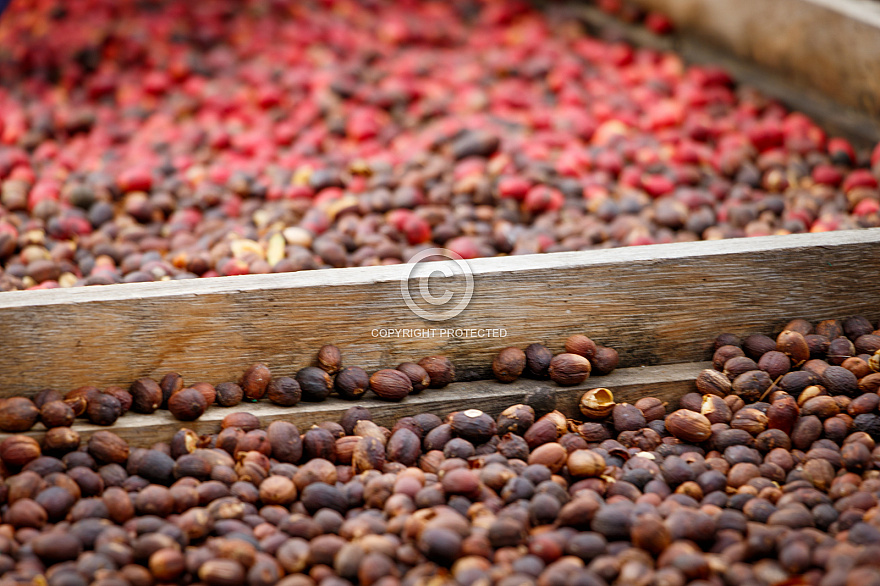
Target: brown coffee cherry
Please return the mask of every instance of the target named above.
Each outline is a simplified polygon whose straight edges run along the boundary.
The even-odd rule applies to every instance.
[[[833,395],[843,395],[851,397],[855,396],[859,394],[858,381],[852,372],[841,366],[829,366],[824,372],[821,377],[822,383],[829,393]]]
[[[44,404],[40,411],[40,420],[47,428],[62,427],[68,427],[74,424],[75,416],[73,409],[63,401],[55,400]]]
[[[204,396],[198,390],[190,388],[185,388],[171,395],[168,401],[168,409],[175,418],[182,421],[192,421],[197,419],[203,415],[207,407]]]
[[[81,540],[71,533],[56,530],[41,534],[30,542],[34,554],[45,562],[50,563],[63,562],[69,560],[74,560],[79,556],[82,551],[82,545]],[[49,520],[54,521],[59,520],[51,514],[49,514]],[[63,494],[58,495],[63,498]],[[38,501],[38,504],[43,504]]]
[[[128,458],[129,454],[129,448],[128,443],[113,432],[101,430],[94,433],[89,440],[88,445],[88,453],[98,461],[109,464],[113,463],[118,464],[124,464]]]
[[[865,413],[871,413],[877,410],[878,406],[880,406],[880,396],[876,395],[876,391],[870,392],[870,391],[853,399],[846,409],[847,414],[853,417]],[[861,382],[860,380],[860,389],[862,389]]]
[[[335,379],[334,384],[337,394],[344,399],[357,400],[363,396],[369,388],[369,375],[362,368],[355,366],[345,368],[338,373]]]
[[[544,420],[552,422],[557,427],[557,434],[560,436],[564,435],[569,432],[568,425],[568,421],[564,414],[557,410],[554,410],[541,417],[538,421],[544,421]]]
[[[817,324],[814,331],[815,334],[823,335],[830,340],[834,339],[845,334],[841,322],[835,319],[830,320],[825,320]]]
[[[787,330],[780,333],[776,341],[776,350],[787,355],[795,366],[802,364],[810,359],[810,349],[803,335],[797,332]]]
[[[535,343],[528,346],[524,351],[526,358],[526,369],[529,375],[538,378],[547,378],[549,366],[553,356],[552,352],[543,345]]]
[[[768,409],[767,414],[768,421],[767,426],[770,429],[776,429],[780,430],[786,434],[790,434],[800,414],[800,410],[795,399],[790,396],[785,396],[774,401]]]
[[[553,421],[547,419],[541,418],[527,430],[523,436],[531,450],[545,443],[558,440],[559,435],[559,431],[556,425]]]
[[[270,369],[265,363],[256,363],[248,368],[243,374],[239,383],[244,394],[244,398],[250,401],[257,401],[263,398],[270,382],[272,378]]]
[[[812,359],[804,363],[801,367],[801,371],[802,371],[814,374],[817,377],[821,377],[825,370],[830,364],[825,360],[816,359]]]
[[[43,441],[45,450],[51,453],[65,453],[73,451],[80,447],[80,438],[79,433],[69,427],[56,427],[48,430],[44,437]]]
[[[614,427],[618,432],[631,431],[636,431],[642,429],[647,425],[647,421],[641,411],[634,405],[627,403],[617,403],[612,410],[612,419]]]
[[[781,390],[796,398],[808,387],[817,383],[819,380],[818,376],[809,371],[804,370],[800,371],[793,371],[786,374],[779,382],[777,386]]]
[[[293,481],[287,477],[276,475],[271,475],[262,482],[259,487],[259,497],[263,504],[270,506],[275,505],[287,507],[295,501],[297,496],[297,490]]]
[[[384,445],[378,439],[371,437],[362,437],[355,447],[352,457],[352,463],[356,472],[363,472],[367,470],[381,470],[385,464],[386,450]]]
[[[757,409],[751,408],[744,408],[737,411],[729,426],[733,429],[738,429],[746,431],[754,436],[758,435],[767,429],[768,422],[768,418],[764,413]]]
[[[397,370],[404,373],[409,377],[413,387],[411,394],[417,394],[429,387],[431,380],[426,370],[417,364],[412,362],[405,362],[398,365]]]
[[[824,386],[818,385],[810,385],[798,396],[797,401],[799,407],[803,406],[808,400],[818,396],[825,396],[828,394]]]
[[[11,397],[0,402],[0,431],[7,432],[20,432],[29,430],[36,422],[40,414],[40,410],[36,406],[31,400],[23,397]]]
[[[496,435],[497,429],[496,422],[492,417],[480,410],[476,409],[468,409],[468,410],[456,412],[450,416],[449,421],[453,432],[460,437],[469,441],[475,444],[480,444],[487,441],[492,437]]]
[[[759,370],[756,362],[750,358],[746,357],[733,357],[724,364],[723,373],[726,376],[732,381],[742,374],[750,371]]]
[[[342,358],[340,350],[335,345],[324,345],[319,349],[316,360],[317,366],[325,371],[329,374],[336,374],[342,367]]]
[[[0,444],[0,459],[6,465],[12,467],[20,467],[25,465],[41,456],[41,451],[39,443],[34,439],[30,437],[22,435],[13,435],[3,440]]]
[[[167,408],[167,402],[171,395],[185,387],[183,377],[178,373],[173,372],[165,374],[159,382],[159,386],[162,392],[162,399],[161,408]]]
[[[3,516],[4,523],[10,525],[16,529],[27,528],[41,529],[48,520],[48,516],[44,508],[33,500],[28,498],[23,498],[16,501],[6,510]]]
[[[847,318],[843,322],[843,327],[844,333],[849,339],[854,341],[858,338],[863,335],[871,334],[874,330],[874,328],[869,320],[863,316],[852,316]]]
[[[220,406],[229,407],[237,405],[241,402],[244,396],[243,389],[237,384],[233,382],[224,382],[215,386],[216,397],[216,401]]]
[[[432,356],[421,359],[418,363],[428,374],[431,382],[429,388],[442,388],[455,381],[455,368],[451,361],[446,356]]]
[[[691,410],[696,412],[700,412],[702,403],[702,396],[698,393],[690,392],[692,393],[687,393],[680,398],[679,403],[679,407]]]
[[[864,393],[876,393],[880,392],[880,373],[876,372],[873,372],[865,376],[859,380],[858,385],[859,389]]]
[[[355,427],[359,421],[365,420],[372,421],[372,414],[368,408],[357,405],[351,407],[345,411],[340,419],[340,424],[347,435],[352,435]]]
[[[142,378],[135,381],[131,386],[129,391],[132,396],[132,410],[138,413],[143,413],[147,414],[155,412],[162,404],[163,400],[163,393],[158,383],[152,379],[148,378]]]
[[[198,575],[199,579],[210,586],[243,586],[246,582],[247,576],[245,568],[237,561],[225,559],[209,559],[202,564],[198,570]]]
[[[70,391],[65,395],[64,400],[69,401],[78,398],[82,398],[87,402],[100,393],[99,389],[93,386],[87,385]]]
[[[43,389],[34,396],[32,400],[38,409],[42,409],[43,405],[49,402],[59,400],[63,400],[64,396],[58,391],[54,389]]]
[[[743,399],[747,403],[751,403],[760,400],[764,393],[769,389],[773,382],[768,374],[761,370],[752,370],[743,373],[736,377],[732,384],[732,392]]]
[[[589,377],[591,370],[591,365],[588,359],[577,354],[569,353],[564,353],[555,356],[552,360],[549,369],[549,375],[552,380],[561,386],[571,386],[579,384],[583,382]]]
[[[443,423],[427,433],[423,439],[423,446],[426,451],[438,450],[442,452],[447,442],[452,440],[453,434],[450,423]],[[368,421],[369,425],[364,424],[368,422],[361,422],[356,426],[355,431],[356,435],[365,435],[362,431],[362,427],[369,429],[376,427],[374,423]],[[376,432],[368,434],[384,442],[386,437],[383,433],[380,437]]]
[[[479,478],[475,472],[471,470],[463,468],[456,468],[445,473],[441,479],[441,483],[444,491],[448,494],[468,496],[472,496],[480,490]]]
[[[841,412],[840,407],[833,397],[826,395],[814,397],[804,402],[800,409],[800,414],[804,416],[814,415],[823,420],[834,416]]]
[[[327,372],[317,367],[305,367],[298,372],[295,378],[302,392],[302,400],[309,402],[317,402],[324,401],[330,394],[333,384],[332,380]]]
[[[398,462],[406,466],[414,466],[417,462],[422,453],[421,441],[417,435],[408,429],[398,429],[390,437],[386,446],[386,459],[391,462]]]
[[[217,393],[215,387],[209,383],[205,382],[197,382],[190,385],[190,387],[200,392],[205,399],[206,405],[210,406],[216,402]]]
[[[282,406],[294,406],[299,403],[302,393],[299,385],[296,380],[290,377],[282,376],[284,377],[273,378],[268,385],[266,395],[269,400],[273,403]]]
[[[871,374],[872,372],[867,362],[862,358],[854,356],[845,360],[841,365],[843,367],[852,372],[859,380]]]
[[[337,465],[352,465],[353,452],[356,445],[360,438],[356,436],[344,436],[336,439],[336,444],[335,448],[336,452],[336,459]]]
[[[866,334],[857,338],[854,342],[854,346],[857,353],[871,355],[880,350],[880,335],[874,334]]]
[[[744,352],[740,347],[731,345],[729,346],[723,346],[716,349],[712,358],[713,368],[719,371],[722,371],[727,361],[733,358],[746,356]]]
[[[168,547],[157,550],[149,557],[148,566],[152,575],[158,580],[163,582],[174,581],[182,575],[186,569],[186,563],[184,555],[176,548],[172,547]]]
[[[807,450],[821,435],[823,431],[823,426],[821,420],[815,416],[807,416],[798,418],[792,430],[791,437],[793,447],[800,450]]]
[[[666,414],[666,403],[655,397],[644,397],[636,401],[635,406],[641,411],[648,422],[665,418]]]
[[[744,350],[746,356],[756,361],[764,354],[772,350],[777,350],[777,342],[765,335],[761,334],[753,334],[746,337],[743,341],[742,349]]]
[[[522,436],[510,433],[502,436],[497,448],[499,454],[509,459],[519,459],[524,461],[528,458],[529,449],[528,444]]]
[[[804,336],[812,334],[814,330],[814,325],[807,320],[800,318],[795,318],[788,323],[783,329],[797,332]]]
[[[580,355],[589,360],[596,354],[597,346],[595,342],[586,336],[578,334],[575,334],[566,339],[565,346],[565,352]]]
[[[712,424],[719,423],[729,423],[734,416],[730,408],[722,398],[715,395],[703,395],[699,412],[709,420]]]
[[[827,361],[833,365],[840,365],[847,359],[855,355],[856,353],[855,346],[848,338],[842,336],[830,341],[827,353]]]
[[[619,366],[619,354],[615,349],[603,346],[599,346],[590,361],[592,368],[592,374],[603,376],[611,373]]]
[[[665,421],[665,427],[673,436],[681,440],[694,443],[699,443],[709,439],[712,433],[711,428],[711,422],[704,416],[699,413],[686,409],[680,409],[668,415]]]
[[[370,378],[369,385],[371,390],[381,399],[391,401],[399,401],[405,398],[412,390],[412,384],[409,377],[405,374],[399,371],[391,369],[386,369],[375,372]]]
[[[568,454],[567,463],[569,473],[573,476],[578,478],[589,477],[597,477],[603,474],[606,467],[606,463],[603,457],[592,450],[586,449],[577,449]]]
[[[759,369],[764,371],[774,380],[787,373],[791,367],[791,362],[788,356],[778,351],[774,350],[768,352],[761,356],[757,364]]]
[[[532,450],[527,461],[529,465],[539,465],[546,466],[552,474],[559,472],[566,463],[568,459],[568,453],[558,442],[549,442],[539,446]]]
[[[508,383],[517,380],[525,368],[526,364],[526,356],[524,352],[518,348],[513,347],[509,347],[500,351],[493,360],[492,367],[495,378],[501,382]]]
[[[281,462],[290,463],[297,463],[302,456],[302,441],[297,427],[293,423],[282,421],[274,421],[267,427],[267,439],[271,448],[272,457]]]
[[[498,436],[503,436],[509,433],[521,435],[535,422],[535,412],[533,408],[524,404],[518,404],[507,408],[499,415],[496,422]]]
[[[123,415],[131,409],[133,399],[130,393],[126,390],[117,386],[111,386],[104,389],[102,393],[113,397],[119,401],[121,409],[120,416]]]
[[[721,396],[725,396],[731,392],[731,381],[725,374],[713,369],[704,369],[698,375],[695,382],[698,391],[702,394],[711,394]]]
[[[122,407],[119,401],[113,396],[106,394],[100,394],[89,401],[86,413],[89,419],[93,424],[107,426],[112,425],[122,413]]]
[[[817,359],[821,359],[825,357],[830,346],[830,340],[824,336],[816,334],[809,334],[804,337],[810,351],[811,358]]]
[[[582,396],[579,402],[579,408],[582,414],[587,417],[593,419],[602,419],[610,415],[615,406],[615,402],[611,390],[604,388],[596,388],[587,391]]]

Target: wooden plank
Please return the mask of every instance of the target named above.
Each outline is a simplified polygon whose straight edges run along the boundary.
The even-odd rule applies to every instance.
[[[460,380],[490,378],[489,364],[499,348],[540,342],[559,352],[568,334],[583,333],[620,351],[622,367],[708,360],[712,341],[720,331],[772,333],[793,316],[816,320],[862,313],[874,322],[880,317],[875,284],[880,281],[880,264],[869,260],[880,256],[880,229],[622,248],[609,250],[477,259],[467,262],[474,281],[473,300],[459,316],[439,324],[416,317],[403,302],[400,287],[411,267],[406,265],[38,291],[0,294],[0,390],[5,395],[32,393],[47,386],[65,390],[84,385],[127,385],[141,376],[160,377],[171,370],[181,373],[187,382],[236,380],[251,363],[265,361],[276,375],[290,375],[311,362],[321,344],[336,343],[342,350],[345,362],[371,371],[433,354],[445,354],[455,362]],[[375,337],[379,328],[456,328],[504,330],[506,337]],[[453,277],[438,282],[453,289],[464,280]]]
[[[559,387],[552,382],[522,379],[510,384],[487,381],[454,383],[443,389],[427,390],[420,394],[411,396],[399,403],[384,402],[374,398],[357,402],[346,401],[335,397],[320,403],[301,403],[294,407],[279,407],[265,401],[228,408],[214,406],[195,422],[179,422],[163,409],[151,415],[129,413],[122,417],[110,428],[78,422],[75,427],[84,441],[96,431],[109,429],[125,439],[132,445],[147,447],[159,441],[168,441],[177,429],[190,428],[200,434],[216,433],[220,428],[220,423],[225,416],[236,411],[246,411],[259,417],[265,426],[276,420],[285,420],[296,424],[301,432],[322,421],[338,421],[342,414],[353,405],[369,407],[377,424],[392,426],[397,419],[421,413],[433,413],[441,417],[459,409],[476,408],[496,416],[506,407],[520,402],[528,392],[548,386],[556,390],[558,408],[569,417],[578,417],[577,403],[584,391],[598,387],[610,388],[618,402],[633,402],[644,396],[655,396],[675,406],[682,395],[695,390],[694,380],[702,369],[712,367],[710,362],[700,362],[640,368],[620,369],[606,376],[589,378],[584,384],[571,387]],[[45,432],[39,423],[36,428],[26,434],[41,440]],[[11,434],[0,434],[0,442]]]
[[[762,52],[754,47],[749,55],[734,49],[725,36],[747,37],[757,47],[762,41],[761,32],[753,28],[740,28],[720,36],[715,34],[715,28],[731,22],[740,23],[741,19],[725,20],[709,9],[704,14],[719,20],[711,23],[697,22],[674,0],[644,0],[645,7],[671,14],[680,28],[674,34],[662,36],[654,34],[643,27],[623,22],[594,7],[576,2],[562,5],[549,5],[549,10],[583,20],[592,33],[614,40],[623,40],[635,45],[661,51],[674,51],[690,64],[721,66],[739,83],[756,88],[764,94],[777,100],[793,110],[807,114],[830,133],[848,138],[858,146],[868,148],[880,141],[880,104],[876,104],[880,94],[872,95],[869,90],[863,90],[859,103],[852,103],[853,95],[847,93],[844,99],[807,80],[793,77],[790,72],[761,61]],[[730,3],[725,10],[733,10],[744,16],[751,10],[753,15],[766,13],[768,4],[760,1],[759,6],[742,7],[738,4]],[[835,60],[835,66],[852,67],[845,59]],[[795,2],[819,3],[838,0],[791,0]],[[874,79],[854,79],[855,83],[874,83]],[[854,7],[847,3],[846,15],[851,16]],[[695,6],[707,0],[698,0],[687,5]],[[880,5],[875,5],[875,12],[880,13]],[[875,34],[880,40],[880,29]]]

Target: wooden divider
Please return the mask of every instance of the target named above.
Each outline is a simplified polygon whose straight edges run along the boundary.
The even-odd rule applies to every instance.
[[[319,403],[301,403],[293,407],[280,407],[267,402],[245,403],[229,408],[213,406],[196,422],[183,422],[175,420],[168,411],[161,410],[149,415],[130,413],[123,416],[110,428],[78,422],[74,427],[85,442],[95,431],[108,428],[134,446],[147,447],[159,441],[169,441],[174,432],[185,426],[201,434],[218,433],[223,418],[230,413],[244,411],[254,414],[263,422],[263,427],[278,419],[293,422],[303,432],[314,424],[324,421],[338,421],[342,414],[354,404],[370,408],[374,422],[391,427],[398,418],[423,413],[433,413],[441,417],[458,410],[475,407],[495,416],[508,406],[521,402],[527,393],[542,387],[550,387],[555,391],[558,409],[569,417],[581,419],[577,405],[585,390],[598,387],[610,388],[618,402],[634,402],[644,396],[655,396],[675,406],[682,395],[695,390],[694,380],[702,369],[711,367],[711,363],[705,362],[638,368],[620,369],[606,376],[588,378],[583,384],[571,387],[559,387],[552,382],[522,379],[510,384],[487,381],[454,383],[443,389],[428,389],[399,403],[382,402],[374,397],[358,402],[346,401],[335,397]],[[39,426],[26,434],[41,440],[46,430]],[[0,442],[11,434],[0,434]]]
[[[370,371],[433,354],[445,354],[454,361],[461,381],[489,378],[491,358],[500,348],[540,342],[559,352],[568,334],[583,333],[620,351],[622,368],[708,360],[713,337],[720,332],[772,334],[792,317],[818,320],[861,313],[876,322],[880,315],[876,286],[880,279],[880,229],[624,248],[594,251],[478,259],[467,262],[474,280],[473,300],[461,314],[446,322],[430,322],[414,316],[402,299],[401,284],[412,266],[406,265],[40,291],[0,293],[0,394],[29,394],[48,387],[65,391],[83,385],[128,385],[138,377],[180,372],[187,382],[237,380],[250,363],[265,361],[276,375],[289,375],[312,362],[320,345],[333,342],[342,349],[345,364],[360,366]],[[506,337],[375,337],[379,328],[506,330]],[[441,288],[455,278],[436,280]]]

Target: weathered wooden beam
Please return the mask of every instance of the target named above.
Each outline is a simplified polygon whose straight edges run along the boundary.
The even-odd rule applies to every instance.
[[[488,366],[498,349],[540,342],[559,352],[568,334],[583,333],[621,352],[621,368],[708,360],[713,337],[723,331],[772,333],[794,316],[813,320],[862,314],[875,322],[880,316],[875,284],[880,281],[880,264],[871,260],[880,256],[880,229],[622,248],[609,250],[477,259],[466,263],[473,276],[473,298],[462,314],[445,322],[429,322],[413,314],[402,299],[401,286],[412,266],[406,265],[10,293],[0,294],[0,392],[5,395],[32,393],[49,386],[64,391],[83,385],[128,385],[137,378],[179,371],[187,382],[236,380],[252,362],[267,362],[275,375],[289,375],[312,362],[320,345],[331,342],[341,347],[346,365],[358,365],[370,371],[433,354],[445,354],[454,361],[461,381],[492,377]],[[450,335],[377,337],[382,328],[424,330],[432,328],[482,330],[484,337],[455,337]],[[462,278],[432,280],[432,287],[460,290]],[[505,337],[485,337],[504,329]]]
[[[377,424],[392,426],[397,419],[421,413],[433,413],[442,417],[453,411],[474,407],[496,416],[506,407],[521,402],[526,394],[542,387],[549,387],[555,390],[558,408],[569,417],[579,417],[577,403],[585,390],[598,387],[610,388],[618,402],[633,402],[644,396],[654,396],[675,405],[681,396],[696,389],[693,381],[703,368],[711,367],[711,363],[700,362],[639,368],[620,369],[606,376],[588,378],[583,384],[571,387],[560,387],[549,381],[522,379],[510,384],[487,381],[454,383],[442,389],[428,389],[399,403],[391,403],[372,398],[355,402],[343,400],[335,397],[319,403],[301,403],[293,407],[280,407],[265,401],[228,408],[213,406],[196,422],[182,422],[174,419],[168,411],[161,410],[149,415],[127,413],[110,428],[79,422],[73,425],[85,442],[97,430],[109,429],[135,446],[148,447],[159,441],[168,441],[176,430],[187,427],[201,434],[218,433],[223,418],[230,413],[243,410],[258,416],[265,426],[276,420],[290,421],[297,425],[301,432],[322,421],[338,421],[343,413],[353,405],[369,407]],[[45,430],[39,425],[27,434],[41,440]],[[0,434],[1,441],[10,434]]]

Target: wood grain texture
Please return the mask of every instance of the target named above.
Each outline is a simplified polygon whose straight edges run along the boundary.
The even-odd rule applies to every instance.
[[[109,429],[135,446],[148,447],[159,441],[169,441],[174,432],[182,428],[192,429],[200,434],[217,433],[223,418],[230,413],[244,411],[257,415],[265,426],[276,420],[289,421],[297,425],[301,432],[322,421],[338,421],[343,413],[355,404],[370,408],[375,422],[390,427],[399,418],[427,412],[443,417],[451,412],[467,408],[476,408],[496,416],[508,406],[521,402],[527,393],[542,387],[549,387],[556,391],[558,409],[570,417],[580,419],[577,404],[582,394],[587,390],[598,387],[610,388],[618,402],[634,402],[644,396],[655,396],[675,406],[681,396],[696,389],[694,381],[702,369],[711,367],[711,363],[701,362],[638,368],[620,369],[606,376],[588,378],[584,384],[571,387],[559,387],[552,382],[522,379],[510,384],[487,381],[454,383],[442,389],[429,389],[418,395],[411,396],[399,403],[389,403],[373,398],[355,402],[332,398],[320,403],[302,403],[293,407],[280,407],[264,401],[227,408],[216,406],[211,408],[196,422],[182,422],[174,419],[168,411],[162,410],[150,415],[130,413],[122,417],[110,428],[79,422],[74,426],[85,442],[96,430]],[[41,424],[27,434],[41,441],[44,434]],[[11,435],[0,433],[0,441]]]
[[[875,284],[880,280],[880,263],[867,261],[880,255],[880,229],[866,230],[624,248],[608,250],[478,259],[467,262],[474,276],[474,299],[459,316],[440,325],[416,317],[402,301],[400,286],[411,266],[405,265],[67,289],[0,294],[0,390],[4,395],[31,393],[47,387],[67,390],[83,385],[126,385],[143,376],[158,378],[171,371],[179,372],[188,383],[236,380],[255,361],[267,362],[275,376],[290,375],[312,362],[319,346],[332,342],[341,348],[345,363],[371,371],[438,353],[452,358],[461,381],[490,378],[489,364],[500,348],[540,342],[559,352],[568,334],[583,333],[619,351],[623,367],[709,360],[712,341],[719,332],[772,334],[792,317],[816,320],[862,313],[875,323],[880,316]],[[505,328],[507,337],[374,337],[371,331],[380,328]]]

